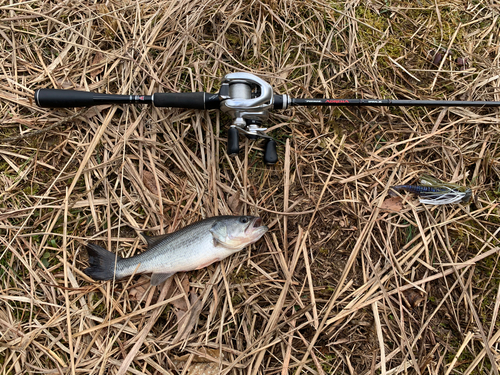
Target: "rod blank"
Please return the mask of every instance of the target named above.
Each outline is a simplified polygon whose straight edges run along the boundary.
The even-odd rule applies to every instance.
[[[429,107],[427,106],[438,107],[436,106],[445,107],[500,107],[500,102],[496,101],[457,101],[435,100],[401,100],[379,99],[291,99],[291,106],[422,106]]]

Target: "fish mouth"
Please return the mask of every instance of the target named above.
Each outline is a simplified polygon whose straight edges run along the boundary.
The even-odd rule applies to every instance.
[[[262,233],[261,235],[268,231],[268,227],[263,225],[262,224],[262,219],[259,217],[255,217],[250,223],[245,232],[250,231],[248,232],[253,232]]]
[[[260,227],[262,224],[262,219],[260,217],[256,217],[253,222],[253,227]]]

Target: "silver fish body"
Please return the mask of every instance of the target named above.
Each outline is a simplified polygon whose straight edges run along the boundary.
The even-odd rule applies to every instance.
[[[144,236],[148,243],[148,249],[142,253],[129,258],[122,258],[94,244],[87,244],[90,267],[84,270],[87,275],[97,280],[119,279],[138,273],[152,273],[151,284],[158,285],[169,277],[177,272],[199,269],[221,260],[257,241],[267,232],[268,227],[261,225],[261,218],[250,216],[218,216],[199,221],[170,234],[152,237]]]

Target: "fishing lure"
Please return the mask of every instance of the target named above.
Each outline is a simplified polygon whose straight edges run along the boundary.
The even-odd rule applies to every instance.
[[[472,195],[471,189],[457,184],[443,182],[433,177],[424,175],[420,180],[420,185],[400,185],[392,186],[391,189],[398,192],[405,191],[417,195],[421,203],[433,205],[440,205],[458,203],[466,203],[471,199]],[[391,195],[395,195],[393,192]]]

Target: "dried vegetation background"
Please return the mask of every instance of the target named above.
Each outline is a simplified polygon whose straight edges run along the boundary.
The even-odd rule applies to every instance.
[[[215,111],[173,110],[139,106],[104,106],[87,109],[40,109],[32,101],[35,88],[54,87],[126,94],[199,91],[216,92],[225,73],[249,71],[272,83],[276,93],[300,97],[500,100],[499,3],[492,0],[464,1],[335,1],[314,0],[166,1],[5,1],[0,2],[0,257],[0,366],[2,374],[195,374],[199,373],[246,374],[497,374],[500,359],[499,274],[500,119],[498,109],[464,108],[297,108],[272,114],[268,126],[279,144],[279,163],[270,169],[262,164],[262,144],[245,141],[240,157],[231,158],[224,152],[228,117]],[[162,234],[209,216],[242,213],[260,214],[271,229],[260,242],[232,257],[202,270],[177,275],[157,290],[150,287],[147,275],[112,283],[93,282],[81,272],[86,266],[85,242],[91,240],[125,257],[145,248],[137,233]],[[470,204],[440,207],[424,206],[409,195],[403,202],[386,201],[389,185],[416,182],[422,173],[473,187],[474,199]]]

